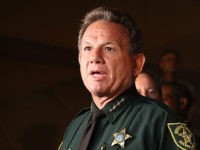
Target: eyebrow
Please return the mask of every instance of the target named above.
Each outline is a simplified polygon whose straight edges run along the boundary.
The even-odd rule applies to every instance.
[[[102,45],[107,45],[115,43],[113,42],[107,42]]]
[[[111,41],[107,42],[106,42],[102,44],[103,46],[111,44],[114,44],[114,42],[109,42]],[[91,42],[85,41],[83,41],[84,44],[88,44],[92,45]]]

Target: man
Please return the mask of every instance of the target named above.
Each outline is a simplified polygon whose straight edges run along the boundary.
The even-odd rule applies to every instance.
[[[192,95],[188,87],[185,85],[179,82],[171,81],[172,82],[167,82],[162,84],[163,102],[174,110],[185,120],[187,120],[189,111],[192,105],[192,99],[193,101]]]
[[[159,106],[156,102],[150,101],[144,97],[140,96],[137,92],[133,83],[135,77],[141,70],[145,61],[145,56],[141,53],[142,43],[141,34],[134,22],[127,16],[116,10],[102,7],[93,10],[86,15],[83,21],[79,34],[79,42],[78,40],[80,71],[84,84],[91,94],[93,100],[90,108],[84,110],[76,116],[67,129],[64,136],[63,141],[58,150],[106,150],[110,149],[147,150],[153,150],[157,149],[161,150],[192,149],[194,146],[194,140],[192,135],[186,125],[182,123],[174,113],[169,111],[165,106]]]
[[[198,92],[195,90],[197,90],[194,84],[189,80],[184,77],[185,72],[181,72],[180,68],[181,58],[179,53],[178,52],[178,51],[171,49],[167,49],[161,53],[159,65],[161,73],[160,75],[161,77],[161,81],[162,83],[169,82],[177,82],[177,81],[181,83],[186,85],[189,89],[191,91],[192,95],[194,98],[198,98]]]
[[[179,68],[180,62],[180,57],[178,52],[172,49],[168,49],[166,50],[161,53],[159,65],[162,73],[161,74],[161,78],[162,82],[176,81],[178,78],[179,80],[178,75]]]

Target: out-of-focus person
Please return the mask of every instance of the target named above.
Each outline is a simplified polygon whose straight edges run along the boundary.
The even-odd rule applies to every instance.
[[[188,113],[192,105],[193,99],[192,95],[188,87],[182,83],[173,81],[169,82],[166,82],[162,84],[162,96],[163,102],[174,110],[180,115],[181,115],[184,120],[187,120]]]
[[[144,68],[141,73],[138,74],[135,81],[135,85],[137,90],[141,95],[151,98],[151,99],[160,101],[162,99],[161,86],[160,80],[157,73],[153,70],[150,68],[144,67]]]
[[[159,65],[161,70],[161,78],[162,82],[166,82],[173,81],[177,80],[178,76],[179,67],[180,63],[180,57],[179,53],[175,50],[171,49],[168,49],[166,50],[161,53]]]
[[[170,82],[166,82],[162,84],[162,98],[164,103],[174,110],[184,119],[186,124],[191,128],[196,140],[196,150],[200,150],[200,132],[199,134],[200,129],[198,125],[199,125],[199,117],[198,119],[196,118],[200,116],[197,114],[191,113],[191,111],[194,100],[190,90],[189,89],[185,84],[176,81],[172,81]],[[197,110],[196,112],[198,112]]]
[[[199,93],[194,82],[193,83],[191,79],[192,77],[192,73],[190,77],[188,74],[190,72],[189,70],[187,71],[182,68],[181,70],[181,52],[180,54],[177,50],[170,48],[172,49],[167,49],[161,52],[159,65],[160,75],[160,79],[161,83],[170,82],[178,82],[184,84],[188,89],[189,87],[190,93],[191,91],[192,96],[195,100],[199,99]],[[184,72],[188,72],[187,75],[185,75],[186,73]]]

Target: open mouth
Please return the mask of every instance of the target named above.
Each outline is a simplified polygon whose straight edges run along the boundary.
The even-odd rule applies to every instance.
[[[105,76],[105,73],[100,71],[91,71],[90,75],[91,75],[96,78],[99,78]]]
[[[91,75],[95,75],[102,74],[98,71],[93,71],[92,70]]]

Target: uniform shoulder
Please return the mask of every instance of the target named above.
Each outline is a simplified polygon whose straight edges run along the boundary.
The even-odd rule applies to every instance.
[[[79,122],[84,119],[88,114],[89,116],[90,110],[90,108],[84,108],[76,114],[72,119],[68,127],[69,127],[75,123],[75,124]]]
[[[143,106],[146,111],[147,109],[150,110],[156,111],[157,113],[161,112],[159,113],[164,113],[169,117],[172,119],[173,118],[175,118],[179,120],[182,120],[180,116],[173,110],[162,102],[160,101],[156,101],[149,98],[142,96],[140,96],[138,97],[140,105],[142,105],[142,108]]]
[[[83,109],[78,113],[74,116],[67,128],[64,134],[64,140],[66,138],[69,133],[70,132],[76,128],[77,128],[80,123],[84,120],[89,113],[90,112],[90,108],[85,108]]]
[[[84,108],[75,115],[74,119],[78,118],[79,117],[84,117],[86,114],[87,116],[89,112],[90,114],[90,108],[88,107],[86,108]]]
[[[163,109],[165,111],[169,111],[170,108],[166,105],[160,101],[158,101],[151,99],[147,97],[141,96],[142,95],[138,96],[138,100],[140,100],[138,102],[142,105],[147,105],[147,107],[156,107],[157,109],[161,109],[162,110]]]

